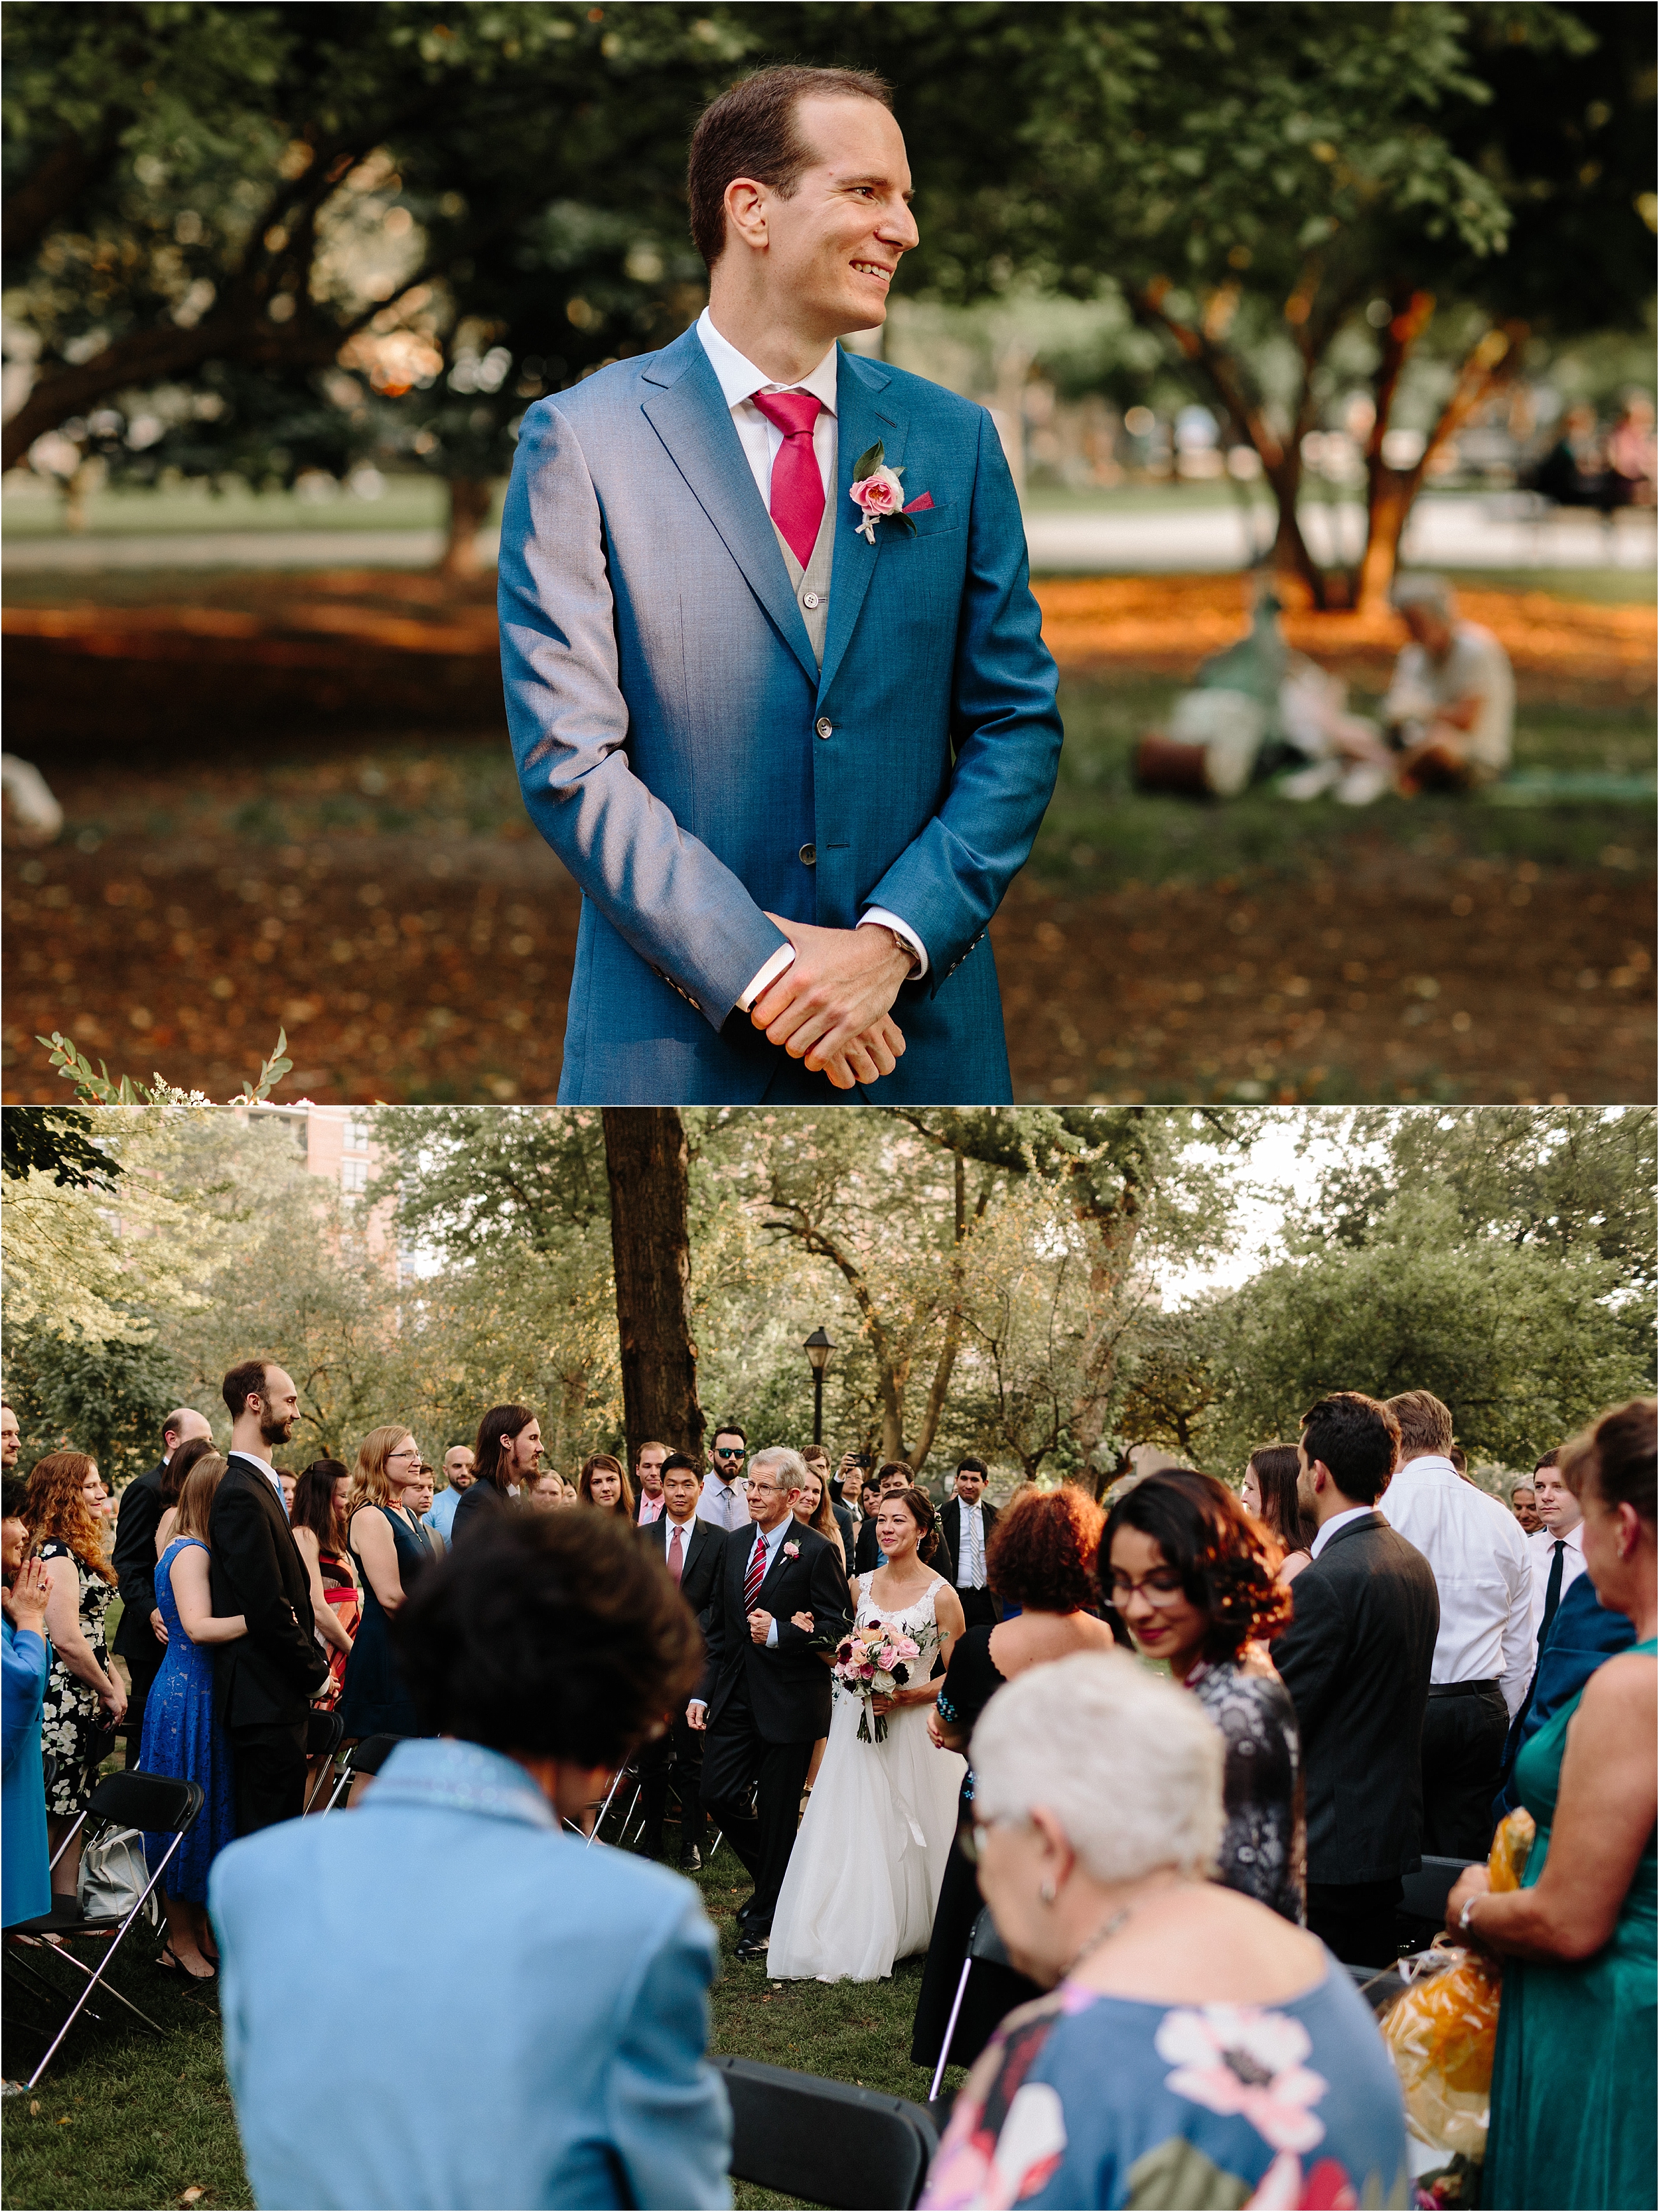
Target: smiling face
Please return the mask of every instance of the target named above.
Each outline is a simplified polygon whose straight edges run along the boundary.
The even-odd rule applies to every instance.
[[[810,1525],[817,1513],[823,1497],[823,1481],[819,1472],[814,1466],[808,1464],[801,1487],[795,1495],[794,1511],[797,1518]]]
[[[1160,1544],[1144,1531],[1123,1525],[1112,1538],[1109,1598],[1130,1632],[1137,1649],[1151,1659],[1169,1662],[1176,1679],[1182,1679],[1198,1658],[1209,1624],[1206,1613],[1186,1595],[1180,1572],[1170,1565]]]
[[[750,251],[764,260],[763,283],[794,327],[829,343],[848,331],[879,327],[886,319],[888,292],[901,257],[918,242],[919,234],[908,208],[911,179],[902,132],[890,112],[876,100],[854,96],[805,98],[797,106],[795,128],[810,159],[787,198],[766,185],[739,179],[726,189],[727,244],[718,269],[732,256]]]
[[[877,1540],[890,1565],[901,1563],[914,1554],[921,1533],[908,1505],[896,1493],[883,1496],[876,1517]]]
[[[1261,1486],[1253,1462],[1247,1467],[1241,1486],[1241,1501],[1245,1510],[1255,1516],[1260,1517],[1262,1509]]]
[[[109,1501],[109,1495],[95,1466],[89,1466],[82,1484],[82,1495],[89,1511],[97,1518],[104,1517]]]

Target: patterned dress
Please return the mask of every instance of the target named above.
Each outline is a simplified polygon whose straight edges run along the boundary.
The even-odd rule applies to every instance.
[[[1219,1729],[1227,1745],[1224,1778],[1224,1828],[1218,1875],[1223,1884],[1259,1901],[1298,1925],[1305,1922],[1305,1836],[1297,1722],[1291,1698],[1276,1673],[1249,1673],[1235,1661],[1203,1662],[1184,1681]]]
[[[109,1712],[93,1687],[71,1673],[55,1651],[42,1709],[41,1744],[43,1754],[55,1761],[54,1777],[46,1794],[47,1810],[56,1816],[74,1819],[85,1810],[101,1763],[112,1748],[113,1735]],[[50,1538],[38,1547],[41,1559],[68,1559],[74,1564],[79,1583],[78,1623],[98,1664],[109,1674],[111,1666],[105,1637],[105,1618],[116,1587],[87,1567],[65,1542]]]

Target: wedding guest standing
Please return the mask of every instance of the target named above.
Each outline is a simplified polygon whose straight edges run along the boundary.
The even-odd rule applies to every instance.
[[[215,1671],[216,1709],[234,1753],[237,1834],[300,1816],[304,1806],[309,1703],[327,1677],[327,1661],[318,1644],[306,1566],[295,1546],[270,1451],[288,1441],[299,1416],[298,1397],[292,1378],[272,1361],[256,1359],[240,1364],[223,1378],[222,1395],[233,1419],[232,1449],[211,1504],[209,1534],[213,1612],[246,1619],[247,1634],[218,1647]]]
[[[474,1480],[458,1504],[451,1522],[450,1543],[454,1545],[504,1510],[515,1508],[537,1474],[543,1449],[538,1421],[530,1407],[516,1403],[492,1407],[481,1419],[474,1449]]]
[[[1563,1598],[1585,1571],[1582,1528],[1583,1516],[1578,1502],[1565,1482],[1557,1451],[1547,1455],[1534,1472],[1540,1528],[1528,1539],[1533,1579],[1531,1619],[1534,1639],[1540,1641]]]
[[[811,1528],[830,1544],[841,1560],[844,1572],[848,1571],[848,1562],[840,1524],[833,1511],[825,1486],[823,1470],[817,1465],[805,1459],[804,1454],[802,1486],[794,1501],[794,1515],[802,1525]]]
[[[398,1615],[395,1635],[424,1740],[400,1744],[350,1815],[294,1822],[227,1850],[214,1869],[210,1909],[221,1941],[225,2058],[253,2195],[262,2206],[702,2208],[729,2205],[730,2115],[724,2089],[705,2056],[716,1939],[690,1884],[627,1852],[586,1847],[580,1834],[610,1778],[663,1711],[683,1702],[698,1668],[695,1623],[636,1536],[610,1515],[572,1511],[502,1517],[436,1565]],[[351,2004],[349,2124],[295,2124],[317,2102],[318,2052],[301,2027],[314,2010],[319,1960]],[[434,2098],[431,2069],[410,2054],[441,2049],[468,2053],[464,2094]],[[435,1915],[410,1904],[410,1870],[443,1869],[444,1907]]]
[[[928,1729],[939,1749],[963,1753],[970,1762],[958,1790],[958,1830],[975,1817],[971,1740],[981,1714],[1006,1681],[1077,1651],[1114,1652],[1114,1631],[1097,1615],[1100,1595],[1094,1569],[1105,1516],[1091,1497],[1067,1485],[1052,1494],[1025,1490],[1003,1512],[988,1553],[988,1571],[1003,1601],[1019,1609],[1012,1619],[968,1627],[955,1646]],[[915,2016],[911,2057],[917,2065],[936,2066],[981,1902],[971,1863],[954,1851],[945,1863]],[[1035,1984],[1007,1966],[975,1960],[951,2045],[952,2063],[970,2063],[1007,2012],[1039,1993]]]
[[[1485,1866],[1468,1869],[1448,1898],[1447,1924],[1458,1941],[1480,1943],[1505,1961],[1481,2203],[1491,2208],[1651,2208],[1659,2199],[1653,2118],[1659,2100],[1656,2068],[1656,1814],[1659,1809],[1656,1753],[1656,1407],[1645,1399],[1616,1408],[1561,1453],[1561,1474],[1582,1508],[1584,1568],[1603,1604],[1629,1618],[1638,1639],[1629,1650],[1608,1658],[1525,1746],[1516,1765],[1516,1792],[1537,1824],[1521,1888],[1492,1894]]]
[[[649,1441],[641,1446],[636,1458],[635,1488],[636,1495],[635,1517],[640,1526],[647,1526],[659,1518],[664,1510],[661,1469],[669,1449],[659,1441]]]
[[[424,1516],[425,1524],[443,1538],[447,1547],[452,1540],[453,1518],[461,1498],[474,1482],[474,1453],[471,1446],[464,1444],[452,1444],[443,1456],[444,1487],[437,1492],[430,1509]]]
[[[154,1561],[157,1561],[173,1536],[179,1497],[190,1470],[204,1457],[216,1452],[210,1436],[196,1436],[179,1445],[169,1457],[162,1471],[157,1497],[161,1509],[154,1535],[152,1580]],[[118,1650],[119,1647],[119,1632],[118,1629]]]
[[[726,1532],[750,1526],[743,1471],[746,1453],[746,1433],[737,1423],[728,1422],[717,1426],[713,1437],[709,1470],[702,1483],[699,1508],[701,1516]]]
[[[121,1492],[112,1557],[123,1603],[113,1643],[114,1652],[126,1662],[131,1685],[127,1719],[125,1765],[137,1765],[147,1695],[164,1656],[153,1580],[161,1547],[155,1540],[163,1506],[175,1502],[181,1485],[176,1483],[164,1498],[163,1489],[171,1462],[181,1446],[194,1439],[210,1440],[210,1427],[204,1417],[192,1408],[181,1407],[167,1415],[162,1425],[162,1455],[158,1465],[130,1481]]]
[[[695,1463],[687,1454],[669,1454],[660,1465],[663,1513],[641,1528],[641,1541],[653,1556],[660,1558],[685,1603],[703,1627],[725,1552],[726,1535],[697,1514],[700,1482]],[[707,1825],[701,1798],[703,1735],[692,1729],[683,1706],[670,1714],[665,1733],[642,1744],[635,1759],[641,1789],[642,1829],[640,1849],[647,1858],[660,1858],[669,1793],[672,1785],[680,1808],[679,1865],[688,1874],[701,1869]]]
[[[55,1853],[85,1810],[100,1765],[112,1747],[114,1728],[125,1712],[126,1693],[106,1650],[104,1623],[118,1577],[103,1552],[107,1524],[99,1511],[104,1489],[94,1462],[84,1454],[61,1450],[37,1462],[27,1480],[24,1513],[38,1556],[46,1565],[52,1585],[46,1627],[54,1656],[43,1703],[41,1750],[54,1761],[54,1775],[46,1793],[50,1849]],[[64,1846],[52,1873],[54,1894],[74,1899],[78,1888],[82,1837],[78,1834]]]
[[[1277,1443],[1258,1447],[1252,1454],[1244,1472],[1239,1496],[1246,1511],[1260,1521],[1284,1553],[1278,1577],[1287,1587],[1310,1562],[1315,1527],[1303,1511],[1298,1494],[1299,1466],[1296,1447]]]
[[[1276,1580],[1277,1547],[1264,1553],[1257,1530],[1226,1484],[1208,1474],[1173,1468],[1150,1474],[1120,1499],[1109,1516],[1101,1549],[1100,1583],[1143,1656],[1168,1664],[1172,1680],[1194,1694],[1226,1741],[1223,1796],[1226,1819],[1217,1867],[1218,1880],[1299,1924],[1305,1917],[1305,1853],[1297,1716],[1265,1646],[1291,1615],[1291,1594]]]
[[[620,1516],[631,1522],[635,1520],[634,1501],[631,1488],[620,1461],[608,1453],[590,1454],[582,1465],[577,1486],[579,1502]]]
[[[402,1504],[404,1471],[418,1467],[420,1455],[410,1433],[394,1424],[372,1430],[361,1445],[348,1510],[349,1548],[362,1579],[362,1617],[347,1662],[340,1710],[346,1741],[363,1741],[381,1733],[405,1736],[417,1733],[413,1705],[397,1665],[389,1625],[419,1576],[432,1565],[433,1555],[416,1518]]]
[[[1401,2090],[1368,2005],[1317,1942],[1261,1904],[1207,1878],[1223,1828],[1222,1743],[1195,1701],[1124,1660],[1084,1653],[1024,1675],[991,1700],[975,1734],[978,1791],[973,1839],[984,1894],[1008,1953],[1051,1994],[1007,2021],[957,2096],[921,2203],[938,2208],[1301,2205],[1407,2206],[1412,2201]]]
[[[363,1595],[347,1540],[347,1516],[351,1477],[343,1462],[326,1458],[313,1462],[299,1476],[289,1522],[295,1545],[307,1568],[317,1631],[327,1650],[331,1678],[314,1702],[329,1710],[337,1705],[343,1687],[345,1669],[362,1613]]]
[[[53,1656],[45,1634],[51,1580],[45,1564],[25,1555],[29,1540],[24,1516],[25,1484],[8,1475],[0,1503],[0,1554],[3,1559],[3,1700],[0,1714],[0,1927],[47,1913],[52,1905],[40,1734],[42,1707]]]
[[[215,1615],[211,1609],[209,1539],[214,1498],[227,1470],[225,1459],[210,1453],[191,1468],[180,1494],[174,1534],[155,1569],[155,1587],[167,1635],[165,1656],[147,1706],[139,1764],[144,1771],[197,1782],[204,1789],[204,1805],[167,1865],[163,1885],[168,1946],[162,1960],[196,1980],[213,1978],[215,1954],[206,1919],[207,1881],[213,1860],[234,1835],[234,1796],[228,1747],[215,1710],[214,1650],[246,1636],[244,1617]],[[146,1835],[145,1853],[153,1871],[173,1841],[170,1834]]]
[[[1295,1708],[1300,1730],[1308,1836],[1308,1923],[1345,1963],[1384,1967],[1395,1957],[1395,1925],[1403,1874],[1420,1865],[1422,1826],[1421,1746],[1440,1609],[1433,1573],[1423,1555],[1390,1528],[1375,1504],[1392,1474],[1399,1440],[1397,1422],[1386,1407],[1358,1393],[1341,1392],[1323,1398],[1305,1415],[1299,1451],[1302,1503],[1318,1524],[1311,1563],[1296,1580],[1293,1619],[1275,1645],[1275,1662]]]
[[[983,1462],[972,1456],[959,1461],[954,1480],[954,1495],[940,1510],[940,1525],[943,1539],[955,1563],[955,1584],[968,1626],[989,1626],[1000,1617],[1000,1608],[988,1583],[986,1559],[991,1537],[999,1520],[998,1510],[983,1500],[988,1472]]]

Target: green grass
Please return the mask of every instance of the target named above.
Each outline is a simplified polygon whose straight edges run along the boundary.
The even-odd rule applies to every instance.
[[[151,1967],[136,1934],[114,1964],[115,1982],[166,2030],[161,2039],[110,2022],[79,2023],[34,2098],[9,2098],[3,2110],[4,2208],[163,2207],[175,2205],[188,2189],[204,2189],[198,2212],[252,2205],[220,2055],[219,2025],[211,1990],[199,1994]],[[732,1956],[737,1928],[730,1915],[750,1888],[727,1850],[697,1880],[721,1938],[722,1971],[713,1994],[712,2048],[924,2101],[929,2079],[908,2061],[912,2019],[922,1962],[902,1961],[891,1979],[870,1984],[772,1984],[760,1965],[738,1965]],[[295,2021],[295,2035],[319,2039],[320,2096],[349,2060],[326,2052],[318,2021]],[[738,2184],[734,2202],[742,2208],[781,2205],[788,2201]],[[25,2038],[9,2045],[8,2069],[32,2067]]]

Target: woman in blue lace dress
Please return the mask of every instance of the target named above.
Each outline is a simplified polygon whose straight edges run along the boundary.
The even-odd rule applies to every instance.
[[[212,1453],[198,1460],[187,1474],[178,1504],[173,1535],[158,1560],[154,1589],[167,1634],[166,1653],[146,1704],[139,1763],[143,1771],[196,1781],[204,1790],[204,1806],[166,1868],[162,1886],[169,1937],[162,1962],[198,1980],[212,1978],[216,1954],[206,1911],[208,1875],[214,1860],[235,1833],[230,1748],[214,1710],[214,1655],[216,1648],[246,1633],[243,1615],[214,1616],[210,1589],[208,1528],[213,1498],[226,1468],[224,1458]],[[154,1870],[173,1839],[165,1833],[145,1835],[146,1856]]]

